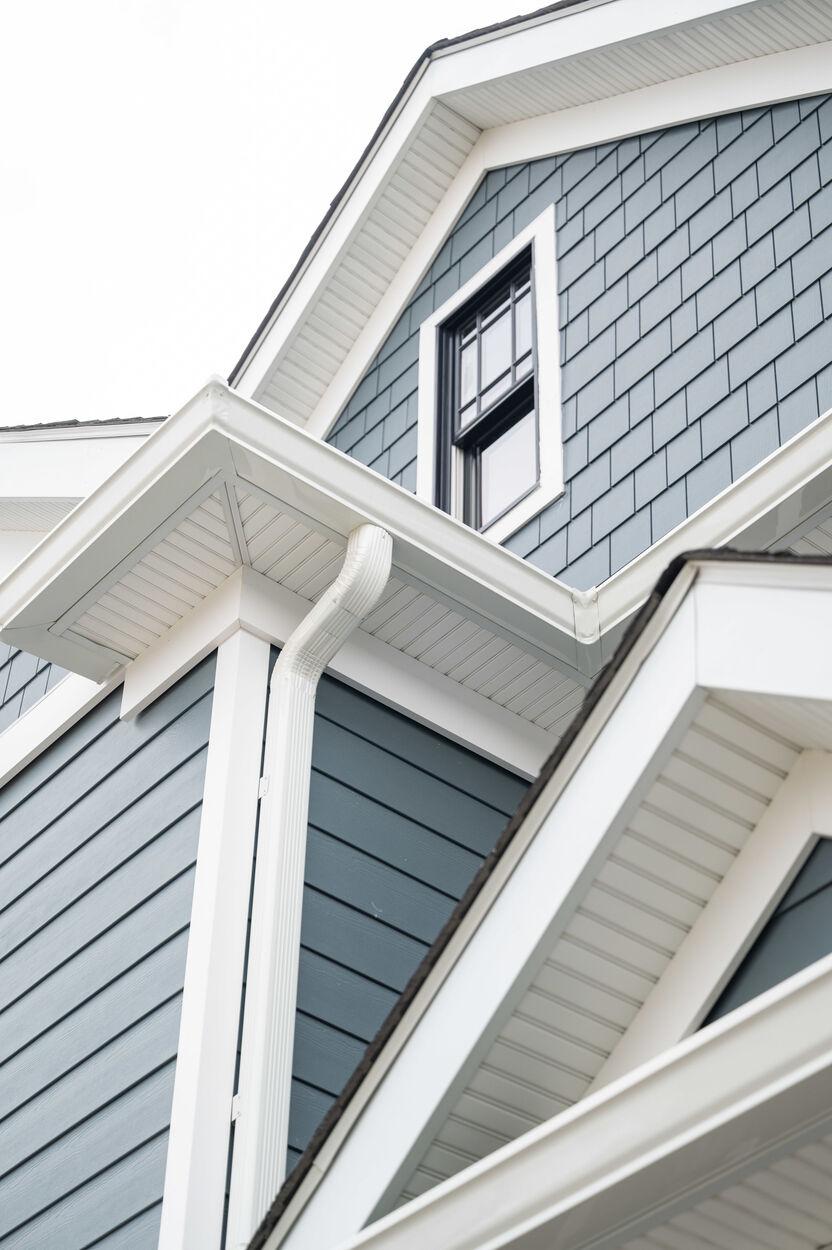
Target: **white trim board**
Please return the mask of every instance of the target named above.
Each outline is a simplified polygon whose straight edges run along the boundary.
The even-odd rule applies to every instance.
[[[81,719],[120,683],[120,675],[101,685],[77,674],[71,674],[64,678],[0,734],[0,788],[5,784]]]
[[[832,90],[832,42],[770,55],[689,75],[685,77],[561,111],[506,125],[483,132],[375,308],[305,427],[312,433],[326,437],[435,258],[485,173],[492,169],[597,145],[703,118]],[[237,381],[241,395],[259,397],[259,387],[252,388]],[[289,307],[280,317],[286,320],[283,338],[287,343],[291,334]]]
[[[810,1140],[828,1130],[832,1100],[832,1024],[827,1006],[832,988],[832,956],[828,956],[632,1074],[530,1132],[339,1245],[339,1250],[421,1250],[425,1247],[537,1250],[544,1246],[573,1245],[577,1228],[582,1245],[621,1244],[787,1153],[806,1135]],[[273,1250],[279,1242],[270,1238],[266,1250]],[[320,1250],[335,1243],[319,1242]]]
[[[238,628],[218,648],[176,1064],[158,1250],[182,1250],[190,1247],[219,1248],[221,1240],[242,984],[245,957],[270,648],[267,643]]]
[[[368,634],[357,631],[334,657],[327,671],[356,688],[455,741],[528,778],[535,777],[556,743],[550,734]],[[125,669],[121,716],[127,720],[146,707],[237,628],[281,646],[309,611],[310,602],[248,568],[241,568],[190,614]]]
[[[698,1029],[778,905],[814,847],[818,836],[832,837],[832,757],[827,752],[806,749],[801,756],[647,1000],[594,1081],[593,1091],[657,1056]]]
[[[535,489],[481,532],[493,541],[501,542],[535,516],[563,492],[563,453],[560,380],[560,368],[556,354],[541,349],[541,344],[559,342],[554,206],[550,205],[474,276],[421,324],[419,338],[419,351],[417,496],[432,505],[436,497],[436,436],[439,417],[438,390],[438,345],[441,326],[498,272],[530,245],[532,249],[532,287],[535,305],[535,345],[539,479]],[[454,498],[450,512],[458,516],[462,511],[461,500]],[[461,466],[457,464],[451,468],[452,484],[459,480]],[[454,460],[461,460],[460,452],[456,452]]]

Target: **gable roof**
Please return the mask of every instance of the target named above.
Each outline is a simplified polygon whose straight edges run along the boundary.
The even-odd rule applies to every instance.
[[[331,427],[394,320],[412,294],[486,169],[674,124],[696,117],[829,89],[829,68],[821,46],[832,37],[832,12],[810,0],[759,0],[718,4],[710,0],[678,0],[665,6],[639,0],[607,0],[603,3],[559,6],[428,49],[360,161],[231,377],[237,389],[321,435]],[[739,61],[751,67],[751,72],[733,72]]]
[[[436,1001],[439,986],[466,944],[476,944],[477,927],[533,836],[549,822],[566,787],[580,769],[599,769],[591,756],[613,711],[635,697],[629,690],[678,616],[696,578],[706,572],[706,584],[743,586],[830,586],[831,558],[704,551],[691,553],[674,562],[632,624],[615,657],[585,701],[580,714],[552,756],[424,962],[346,1088],[316,1134],[297,1168],[287,1181],[250,1247],[279,1244],[271,1237],[285,1215],[283,1234],[302,1210],[321,1175],[331,1164],[383,1076],[389,1075],[407,1041],[419,1029],[420,1012]],[[770,764],[772,786],[776,787],[796,754],[791,746],[777,766]],[[326,1146],[358,1092],[361,1103],[334,1145]],[[691,646],[690,635],[677,623],[676,647],[682,630],[681,649],[674,654],[673,674]],[[675,741],[705,697],[705,691],[674,730]],[[660,713],[673,724],[676,705]],[[736,657],[728,644],[723,668]],[[706,787],[712,774],[707,766],[700,779]],[[707,629],[695,646],[707,649]],[[570,897],[568,912],[580,904],[580,897]],[[828,708],[827,715],[824,743],[830,741]],[[807,742],[819,732],[807,725]],[[332,1210],[332,1193],[320,1195]],[[598,862],[582,888],[592,884]],[[783,715],[769,708],[775,724]],[[708,687],[707,667],[699,679]],[[668,691],[667,702],[673,705],[676,696]]]
[[[590,7],[610,0],[557,0],[527,15],[520,15],[467,32],[459,36],[440,39],[429,45],[412,66],[361,154],[332,200],[325,214],[313,232],[299,257],[228,376],[228,385],[233,386],[253,351],[323,235],[362,171],[411,88],[425,68],[439,53],[460,45],[537,21],[565,10]]]

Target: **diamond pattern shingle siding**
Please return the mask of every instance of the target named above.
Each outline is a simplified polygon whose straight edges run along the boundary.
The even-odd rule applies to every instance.
[[[821,97],[696,123],[488,173],[329,436],[335,445],[411,490],[415,487],[418,328],[423,320],[551,202],[556,209],[566,494],[505,544],[546,571],[582,588],[598,582],[629,561],[830,406],[832,349],[832,97]]]

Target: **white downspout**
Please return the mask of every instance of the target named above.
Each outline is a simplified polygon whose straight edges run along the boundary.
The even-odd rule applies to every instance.
[[[246,992],[226,1244],[227,1250],[243,1250],[281,1186],[285,1173],[311,761],[316,688],[322,672],[351,633],[378,601],[388,581],[393,543],[386,530],[365,523],[351,532],[341,573],[285,643],[271,677]]]

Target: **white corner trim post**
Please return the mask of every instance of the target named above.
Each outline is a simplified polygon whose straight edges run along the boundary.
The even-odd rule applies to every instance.
[[[158,1250],[220,1250],[239,1019],[239,1006],[243,975],[270,650],[269,643],[241,629],[221,643],[218,649],[179,1038]]]
[[[351,531],[342,572],[287,640],[272,673],[266,741],[240,1069],[238,1114],[235,1124],[227,1239],[228,1250],[244,1248],[283,1182],[287,1149],[289,1108],[315,698],[319,678],[342,644],[378,601],[389,579],[393,541],[384,529],[366,523]]]

